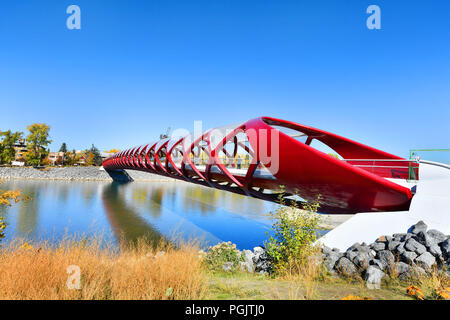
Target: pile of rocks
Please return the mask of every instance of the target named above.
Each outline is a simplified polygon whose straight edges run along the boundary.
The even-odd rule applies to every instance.
[[[322,258],[327,269],[332,273],[344,274],[348,276],[360,275],[364,278],[367,284],[376,286],[380,284],[382,278],[388,275],[396,274],[402,280],[431,272],[433,268],[449,273],[450,261],[450,236],[436,230],[427,230],[427,225],[422,221],[420,221],[409,229],[407,233],[395,234],[391,236],[381,236],[375,242],[368,245],[364,243],[356,243],[349,248],[344,252],[324,246],[322,250]]]
[[[244,250],[239,252],[239,255],[243,255],[244,261],[240,263],[240,270],[243,272],[255,273],[264,274],[269,274],[271,271],[271,265],[265,249],[264,247],[258,246],[253,249],[253,253],[251,250]],[[234,268],[232,262],[227,262],[221,267],[225,271],[230,271]]]

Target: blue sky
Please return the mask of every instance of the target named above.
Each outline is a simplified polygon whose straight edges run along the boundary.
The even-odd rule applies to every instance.
[[[405,157],[411,148],[449,148],[450,106],[450,1],[309,0],[281,1],[250,0],[158,1],[13,0],[0,3],[0,130],[26,130],[26,125],[43,121],[51,126],[52,149],[57,149],[65,141],[69,148],[85,149],[93,143],[101,149],[126,148],[155,139],[168,127],[192,129],[194,120],[203,120],[205,128],[226,125],[264,115],[290,120],[333,132]],[[66,29],[66,9],[71,3],[81,7],[82,30]],[[371,3],[381,7],[381,30],[369,30],[366,26],[366,9]]]

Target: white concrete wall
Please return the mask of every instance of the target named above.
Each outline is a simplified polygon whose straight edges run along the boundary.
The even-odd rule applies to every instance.
[[[380,235],[391,235],[395,233],[405,233],[414,224],[421,220],[427,224],[429,229],[436,229],[450,235],[450,166],[427,161],[421,161],[419,170],[420,180],[418,181],[416,193],[413,197],[409,211],[393,212],[367,213],[359,213],[318,240],[318,242],[332,248],[337,248],[344,252],[349,247],[356,242],[365,242],[368,244],[374,242]]]

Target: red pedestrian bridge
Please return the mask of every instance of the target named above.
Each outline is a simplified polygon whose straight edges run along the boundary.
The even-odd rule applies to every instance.
[[[237,125],[212,129],[196,134],[188,134],[164,139],[132,148],[118,153],[106,159],[102,166],[108,171],[128,169],[143,171],[270,201],[283,201],[288,204],[293,201],[318,201],[320,205],[319,211],[323,213],[347,213],[409,210],[415,184],[410,181],[417,181],[419,177],[419,163],[405,159],[322,130],[288,121],[267,117],[260,117]]]

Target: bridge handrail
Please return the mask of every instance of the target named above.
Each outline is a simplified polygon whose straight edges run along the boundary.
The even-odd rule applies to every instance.
[[[420,162],[416,160],[400,159],[342,159],[342,161],[375,161],[392,162],[413,162],[418,163]]]

